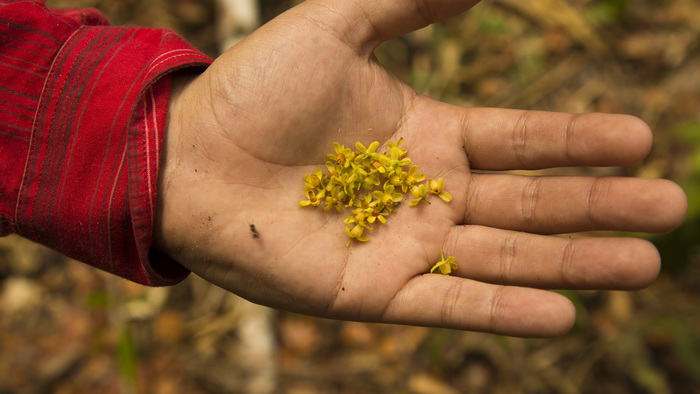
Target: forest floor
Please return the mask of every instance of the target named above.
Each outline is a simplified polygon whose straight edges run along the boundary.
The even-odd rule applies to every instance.
[[[377,51],[378,60],[421,93],[453,104],[576,112],[610,112],[636,115],[648,123],[655,132],[654,150],[644,162],[624,168],[556,170],[571,173],[670,178],[685,187],[691,207],[685,224],[671,234],[648,236],[658,247],[665,263],[659,279],[646,290],[631,292],[603,291],[564,291],[578,308],[578,320],[572,332],[557,339],[524,339],[441,329],[334,321],[303,316],[252,305],[193,276],[169,288],[146,288],[104,273],[13,235],[0,240],[0,393],[301,393],[700,393],[700,169],[700,3],[696,0],[485,0],[468,13],[383,44]],[[213,58],[220,51],[216,1],[172,0],[53,0],[50,6],[95,7],[105,13],[113,24],[173,29]],[[260,0],[263,23],[293,5],[290,1]]]

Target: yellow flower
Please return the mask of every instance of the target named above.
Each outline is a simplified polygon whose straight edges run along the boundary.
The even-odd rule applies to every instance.
[[[376,160],[371,161],[370,166],[371,173],[379,172],[380,174],[384,174],[386,173],[386,169],[382,163],[381,158],[386,156],[378,156],[380,157]],[[381,161],[376,161],[379,160]]]
[[[426,195],[428,191],[424,183],[413,187],[410,190],[411,194],[416,198],[409,202],[409,206],[413,207],[422,201],[426,201],[429,205],[431,203],[426,199]]]
[[[349,215],[344,221],[346,225],[346,232],[350,239],[346,245],[348,247],[353,240],[364,242],[369,241],[369,237],[362,237],[364,230],[367,229],[371,230],[372,228],[366,224],[366,214],[362,209],[358,209],[353,211],[354,215]]]
[[[329,183],[328,187],[325,189],[330,191],[330,195],[326,196],[325,202],[326,206],[323,211],[328,210],[334,206],[338,212],[338,213],[342,213],[343,206],[349,201],[349,197],[341,186],[337,185],[332,185]]]
[[[314,174],[308,174],[304,176],[305,181],[305,185],[307,189],[315,189],[319,187],[321,185],[322,187],[322,183],[323,175],[321,169],[317,169]]]
[[[400,149],[400,147],[403,142],[403,137],[401,137],[397,142],[395,145],[392,141],[388,143],[388,152],[393,158],[395,154],[396,160],[403,158],[406,155],[407,151],[406,149]]]
[[[324,197],[325,195],[325,189],[321,189],[317,196],[313,189],[306,189],[305,193],[307,197],[307,200],[303,200],[298,203],[302,206],[318,206],[320,203],[320,199]]]
[[[383,192],[377,190],[373,192],[373,196],[382,203],[385,207],[391,211],[395,210],[395,203],[402,200],[403,196],[399,193],[395,192],[395,188],[392,184],[385,183],[383,188],[384,190]]]
[[[364,227],[358,224],[359,225],[355,225],[352,228],[346,227],[346,232],[350,238],[350,239],[346,245],[347,246],[349,246],[353,240],[364,242],[369,241],[369,237],[362,237],[363,231],[364,231]]]
[[[441,260],[439,261],[431,268],[430,273],[433,273],[437,269],[439,269],[440,273],[444,275],[449,275],[452,270],[458,269],[458,267],[453,256],[449,256],[446,260],[444,257],[443,251],[441,249]]]
[[[390,172],[395,170],[400,167],[406,166],[411,164],[411,158],[399,158],[397,151],[395,150],[390,157],[383,155],[379,155],[376,157],[384,168],[385,170]]]
[[[379,141],[374,141],[368,146],[370,147],[365,148],[364,145],[359,142],[358,141],[355,145],[358,150],[358,151],[363,154],[357,156],[357,160],[361,160],[365,158],[370,158],[374,156],[375,152],[379,145]]]
[[[442,191],[444,182],[442,177],[437,180],[430,179],[429,184],[430,193],[438,195],[442,200],[446,202],[450,202],[452,198],[450,194],[443,190]]]
[[[331,178],[339,175],[338,171],[342,171],[342,167],[338,168],[334,161],[326,161],[325,164],[326,167],[329,172],[329,174],[328,174]]]
[[[377,177],[373,174],[369,175],[368,175],[362,179],[362,187],[368,190],[371,190],[381,183],[378,177]]]
[[[420,173],[416,173],[418,169],[418,167],[414,165],[409,169],[408,174],[405,178],[405,185],[403,189],[405,193],[406,187],[410,189],[419,182],[425,181],[425,174]]]
[[[341,201],[337,198],[333,196],[326,196],[324,203],[327,206],[323,208],[324,212],[332,208],[335,208],[338,213],[342,213],[343,205],[342,201]]]
[[[418,166],[411,166],[411,160],[406,155],[408,150],[400,148],[404,138],[400,138],[396,143],[388,142],[384,153],[378,153],[379,142],[375,141],[366,146],[359,142],[355,144],[356,152],[336,142],[333,145],[334,153],[328,154],[325,164],[327,174],[318,169],[304,177],[306,200],[298,202],[302,206],[318,206],[324,201],[324,211],[334,209],[341,214],[345,208],[351,208],[352,212],[345,220],[346,232],[350,238],[348,245],[354,240],[361,241],[369,241],[364,235],[364,230],[371,230],[370,225],[378,221],[384,225],[387,221],[386,217],[397,210],[403,198],[403,193],[410,191],[414,198],[408,205],[415,206],[422,201],[430,203],[427,199],[427,194],[436,194],[445,201],[450,201],[451,197],[443,188],[443,179],[425,181],[425,174],[418,173]],[[444,273],[456,267],[453,260],[448,259],[436,265]]]
[[[355,153],[350,149],[343,146],[336,142],[332,144],[336,153],[337,154],[327,154],[328,159],[334,162],[339,166],[343,168],[349,167],[351,162],[355,157]]]
[[[388,182],[392,185],[396,187],[401,187],[404,194],[407,190],[405,180],[407,178],[408,174],[400,168],[397,168],[388,175]]]
[[[366,194],[365,196],[355,201],[354,205],[358,208],[352,211],[356,214],[358,210],[363,210],[367,222],[371,224],[378,220],[383,224],[386,224],[385,216],[389,216],[389,212],[385,212],[383,204],[378,200],[372,198],[372,194]]]
[[[385,216],[387,216],[391,213],[387,211],[385,212],[383,207],[375,199],[375,204],[370,208],[366,209],[367,215],[367,220],[371,225],[375,220],[379,220],[382,224],[386,224]]]

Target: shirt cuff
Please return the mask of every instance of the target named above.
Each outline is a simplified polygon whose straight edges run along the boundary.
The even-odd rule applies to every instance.
[[[28,158],[20,188],[15,220],[17,233],[81,261],[136,282],[148,285],[167,285],[179,282],[189,274],[187,270],[163,254],[151,249],[158,166],[170,92],[169,73],[184,68],[205,68],[212,61],[170,31],[157,29],[87,26],[79,28],[65,43],[52,63],[40,98],[31,138]]]

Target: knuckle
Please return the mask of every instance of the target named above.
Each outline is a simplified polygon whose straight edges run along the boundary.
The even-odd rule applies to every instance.
[[[539,177],[533,177],[528,180],[523,189],[520,204],[521,217],[526,227],[531,229],[536,227],[538,219],[537,217],[540,198],[540,188],[542,179]]]
[[[531,113],[525,110],[517,119],[513,129],[513,133],[511,141],[511,148],[513,152],[513,155],[518,161],[523,168],[527,168],[527,143],[529,126],[531,121]]]
[[[560,264],[560,270],[561,282],[570,287],[573,282],[575,263],[576,247],[576,243],[574,239],[569,239],[566,243],[562,252]]]

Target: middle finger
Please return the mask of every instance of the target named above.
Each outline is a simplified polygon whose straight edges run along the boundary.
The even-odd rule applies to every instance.
[[[544,234],[600,230],[651,232],[669,232],[676,224],[676,218],[682,215],[666,202],[677,200],[676,193],[682,193],[679,187],[667,180],[658,180],[612,177],[537,177],[502,174],[472,174],[466,197],[465,213],[461,224],[479,225]]]

